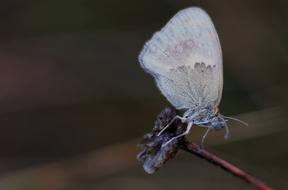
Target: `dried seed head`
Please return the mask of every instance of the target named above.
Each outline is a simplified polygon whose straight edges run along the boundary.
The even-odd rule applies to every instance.
[[[179,113],[174,109],[170,107],[166,107],[168,108],[163,109],[159,115],[158,115],[153,128],[151,132],[145,135],[144,136],[142,142],[138,145],[144,150],[137,155],[138,160],[142,162],[144,170],[148,173],[151,174],[161,167],[164,163],[175,156],[178,151],[180,142],[185,141],[185,137],[178,138],[165,146],[161,146],[175,136],[182,133],[185,129],[185,124],[183,124],[179,121],[176,120],[169,128],[159,135],[158,135],[161,130]]]

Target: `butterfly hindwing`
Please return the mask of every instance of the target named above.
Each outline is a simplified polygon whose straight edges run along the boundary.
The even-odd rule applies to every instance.
[[[220,103],[223,83],[222,58],[221,48],[217,33],[211,20],[206,12],[199,8],[188,8],[181,11],[174,16],[160,31],[156,32],[153,36],[145,45],[139,56],[139,60],[142,67],[155,78],[157,84],[160,90],[167,99],[178,109],[190,107],[197,103],[209,102],[216,106]]]

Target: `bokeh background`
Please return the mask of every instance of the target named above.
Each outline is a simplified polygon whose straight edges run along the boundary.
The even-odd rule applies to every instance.
[[[284,0],[245,0],[237,1],[219,0],[215,1],[195,0],[124,0],[120,1],[112,0],[99,1],[87,0],[37,0],[11,0],[0,2],[0,178],[0,190],[70,190],[115,189],[119,190],[140,189],[222,189],[252,189],[248,185],[217,167],[184,152],[180,152],[174,160],[170,161],[154,175],[145,174],[140,164],[136,159],[136,153],[140,151],[136,146],[142,135],[152,129],[155,117],[168,103],[158,90],[150,76],[141,70],[137,60],[138,54],[144,43],[155,31],[160,29],[178,10],[190,6],[200,6],[210,14],[219,34],[224,56],[224,90],[220,109],[223,114],[240,118],[248,122],[250,127],[246,128],[234,123],[230,123],[231,139],[224,141],[223,131],[211,132],[206,141],[206,148],[212,152],[246,170],[278,189],[288,189],[288,143],[287,112],[288,80],[288,3]],[[204,130],[195,127],[189,137],[198,143]]]

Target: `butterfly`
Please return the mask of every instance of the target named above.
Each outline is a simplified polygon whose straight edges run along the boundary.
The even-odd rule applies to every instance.
[[[203,144],[204,140],[211,129],[220,129],[225,128],[225,138],[228,138],[229,132],[227,124],[228,119],[236,120],[246,125],[248,124],[233,117],[227,117],[220,114],[218,107],[221,100],[223,85],[223,74],[222,53],[218,35],[210,17],[205,11],[197,7],[191,7],[180,11],[159,31],[155,33],[149,41],[147,41],[139,55],[139,61],[142,68],[147,72],[153,76],[159,89],[169,102],[178,110],[185,110],[182,116],[178,115],[173,118],[170,123],[161,130],[158,135],[164,131],[177,119],[184,123],[187,123],[187,128],[183,133],[170,139],[164,146],[175,139],[188,134],[193,125],[207,127],[207,129],[202,138],[201,144]]]

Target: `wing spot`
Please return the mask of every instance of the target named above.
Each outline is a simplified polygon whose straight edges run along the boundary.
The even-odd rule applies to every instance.
[[[198,62],[196,62],[194,66],[194,67],[196,70],[199,66],[200,68],[200,63]]]

